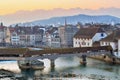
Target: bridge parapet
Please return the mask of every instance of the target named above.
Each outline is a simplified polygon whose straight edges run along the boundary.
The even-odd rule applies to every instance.
[[[69,54],[67,53],[71,54],[80,53],[78,54],[82,53],[80,54],[84,53],[95,52],[105,51],[109,51],[113,49],[109,46],[101,46],[103,47],[99,46],[97,47],[84,47],[70,48],[66,48],[52,49],[38,50],[34,51],[36,50],[30,50],[27,48],[4,48],[0,49],[0,57],[11,57],[16,56],[21,57],[21,56],[25,57],[29,57],[37,55],[41,56],[48,55],[54,55],[55,57],[56,53],[58,55],[65,54]]]
[[[95,52],[105,51],[109,51],[113,49],[109,46],[99,46],[97,47],[84,47],[80,48],[82,47],[72,48],[67,48],[53,49],[40,50],[34,51],[30,51],[30,50],[25,53],[24,55],[27,57],[28,55],[28,57],[34,55],[40,55],[41,56],[45,54],[66,54],[70,53],[68,54],[78,53],[82,53]]]
[[[17,56],[22,55],[29,49],[25,48],[1,48],[0,51],[0,56]]]

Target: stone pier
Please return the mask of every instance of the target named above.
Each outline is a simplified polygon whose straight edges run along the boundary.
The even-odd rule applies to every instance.
[[[54,69],[55,67],[55,59],[50,59],[50,63],[51,69]]]
[[[80,62],[81,64],[85,66],[87,63],[86,57],[88,57],[86,55],[82,55],[81,58],[82,58]]]

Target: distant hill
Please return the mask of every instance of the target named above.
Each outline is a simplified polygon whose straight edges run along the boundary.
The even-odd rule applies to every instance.
[[[81,14],[78,15],[70,16],[59,17],[55,17],[47,19],[34,21],[33,22],[21,23],[23,24],[19,23],[18,25],[27,26],[42,25],[48,25],[52,24],[53,25],[64,24],[66,18],[67,23],[70,24],[77,24],[75,23],[80,22],[84,24],[85,23],[105,23],[109,24],[114,23],[120,23],[120,18],[108,15],[103,15],[93,16]]]

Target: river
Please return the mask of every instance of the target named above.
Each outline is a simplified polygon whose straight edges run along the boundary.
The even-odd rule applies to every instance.
[[[44,75],[44,77],[48,74],[52,74],[53,76],[53,74],[58,76],[63,74],[67,74],[72,73],[70,74],[74,74],[78,75],[74,78],[71,78],[71,80],[76,80],[74,79],[80,80],[102,80],[99,78],[102,78],[104,80],[120,80],[120,65],[113,65],[109,63],[106,63],[101,61],[88,58],[87,59],[87,64],[86,66],[80,65],[80,58],[76,57],[71,57],[67,58],[59,58],[55,60],[55,67],[54,69],[50,67],[50,61],[48,59],[40,60],[44,62],[45,66],[44,70],[40,71],[40,70],[33,71],[35,70],[23,70],[25,71],[16,70],[19,68],[15,65],[13,65],[14,67],[12,68],[16,69],[14,71],[18,73],[15,75],[22,75],[25,79],[26,80],[34,80],[32,79],[36,76],[43,77]],[[4,64],[3,63],[5,64],[5,62],[1,63],[0,62],[0,66]],[[16,63],[10,63],[11,65]],[[55,78],[54,80],[56,80]],[[16,67],[18,68],[15,68]],[[81,79],[80,78],[81,76]]]

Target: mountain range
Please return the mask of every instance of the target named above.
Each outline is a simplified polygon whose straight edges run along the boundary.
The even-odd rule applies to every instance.
[[[71,16],[58,17],[48,18],[50,19],[39,20],[31,22],[24,23],[20,23],[17,25],[24,26],[28,26],[43,25],[60,25],[65,23],[65,19],[68,24],[77,24],[79,22],[84,23],[82,24],[89,23],[102,23],[111,24],[120,23],[120,18],[108,15],[102,15],[94,16],[88,15],[81,14],[77,15]]]
[[[2,21],[4,24],[10,26],[8,25],[19,23],[24,23],[33,22],[37,20],[45,20],[49,19],[53,17],[56,17],[69,16],[67,17],[75,15],[77,16],[79,14],[84,14],[92,16],[105,15],[109,15],[113,16],[118,17],[120,18],[120,8],[116,8],[112,7],[110,8],[102,8],[94,10],[90,9],[73,8],[67,9],[58,8],[47,10],[40,9],[34,10],[30,10],[32,11],[28,10],[21,10],[14,13],[4,15],[0,15],[0,22]],[[69,19],[70,18],[66,19],[69,20]]]
[[[110,8],[102,8],[94,10],[89,9],[73,8],[67,9],[57,8],[49,10],[44,10],[40,9],[31,11],[24,10],[18,11],[14,13],[4,15],[0,15],[0,23],[1,21],[5,24],[4,25],[10,26],[8,25],[19,23],[34,22],[32,21],[40,20],[49,19],[53,17],[58,17],[67,16],[71,16],[80,14],[93,15],[95,16],[100,15],[109,15],[113,16],[118,17],[120,18],[120,8],[116,8],[112,7]]]

